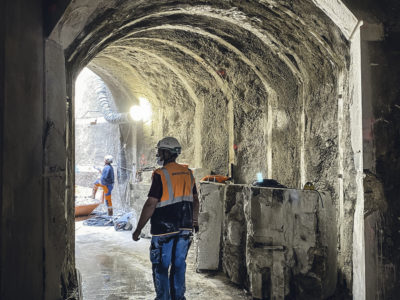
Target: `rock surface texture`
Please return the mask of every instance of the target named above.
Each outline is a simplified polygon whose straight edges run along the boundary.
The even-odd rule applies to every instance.
[[[199,233],[198,240],[207,242],[198,242],[197,257],[202,263],[202,269],[209,269],[214,270],[216,264],[208,268],[204,257],[210,258],[210,253],[217,253],[222,252],[222,268],[232,282],[249,289],[254,299],[283,299],[287,297],[294,297],[298,299],[324,299],[334,295],[337,277],[336,259],[337,255],[336,242],[335,210],[330,197],[327,193],[289,189],[263,188],[240,185],[226,185],[203,183],[201,187],[202,215],[208,214],[205,210],[203,204],[213,203],[213,216],[218,215],[218,211],[224,211],[224,220],[203,218],[199,221],[206,229]],[[222,244],[219,243],[218,234],[222,224],[223,233]],[[211,243],[209,236],[215,237]],[[224,206],[219,206],[222,201]],[[210,228],[214,230],[212,235]],[[220,192],[225,189],[225,193]],[[216,224],[218,220],[221,224]]]
[[[204,168],[218,174],[231,176],[236,184],[248,184],[255,180],[257,173],[262,173],[265,178],[275,179],[286,186],[299,189],[308,181],[312,181],[318,190],[329,191],[337,216],[336,225],[338,234],[336,267],[339,271],[339,287],[361,298],[366,286],[363,277],[363,248],[362,135],[359,34],[359,22],[340,1],[311,0],[215,1],[166,1],[90,0],[71,2],[50,37],[64,49],[69,85],[85,65],[104,80],[112,95],[117,109],[125,113],[143,97],[151,103],[153,114],[151,122],[137,124],[136,134],[127,138],[127,149],[133,149],[126,159],[139,168],[154,165],[155,145],[158,139],[167,135],[176,136],[182,145],[180,160],[195,168]],[[128,136],[121,131],[121,141]]]

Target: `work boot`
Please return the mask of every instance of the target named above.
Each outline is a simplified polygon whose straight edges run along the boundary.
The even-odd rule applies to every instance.
[[[108,209],[108,216],[113,216],[113,208],[111,207],[109,208]]]

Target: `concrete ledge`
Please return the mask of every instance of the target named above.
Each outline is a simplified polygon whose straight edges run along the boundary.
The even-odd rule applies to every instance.
[[[148,197],[147,196],[150,189],[151,184],[135,184],[131,185],[131,197],[129,205],[136,212],[138,219],[138,221],[144,204],[146,201]],[[146,237],[151,237],[150,230],[150,220],[142,230],[142,234]]]
[[[199,218],[200,230],[197,235],[197,244],[196,267],[199,270],[218,270],[220,265],[220,259],[221,239],[223,215],[223,202],[226,185],[224,184],[210,183],[200,183],[200,211]]]
[[[304,190],[269,188],[256,187],[247,185],[228,185],[212,183],[201,183],[200,195],[201,209],[199,221],[201,230],[198,235],[197,262],[197,270],[218,270],[220,266],[231,281],[249,289],[254,299],[281,299],[294,295],[305,297],[327,298],[333,294],[336,286],[337,271],[336,260],[336,241],[335,210],[329,193]]]

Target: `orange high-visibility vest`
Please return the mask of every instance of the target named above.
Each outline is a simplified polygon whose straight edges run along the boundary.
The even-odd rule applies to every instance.
[[[187,166],[181,165],[175,162],[172,162],[159,169],[155,170],[154,172],[160,175],[162,182],[163,189],[163,193],[159,203],[157,204],[157,208],[163,207],[180,202],[185,201],[193,202],[193,188],[195,181],[191,170]]]

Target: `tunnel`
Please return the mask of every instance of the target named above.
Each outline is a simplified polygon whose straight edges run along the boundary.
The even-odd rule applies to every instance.
[[[44,94],[46,99],[43,112],[47,120],[44,126],[43,161],[47,175],[43,190],[49,201],[43,213],[52,216],[44,221],[44,253],[50,253],[42,270],[47,275],[42,293],[44,299],[72,296],[79,287],[79,276],[75,268],[73,203],[76,165],[80,161],[75,149],[79,142],[74,140],[80,129],[74,117],[76,107],[76,80],[85,67],[103,82],[112,100],[112,109],[118,114],[127,114],[132,106],[139,105],[142,98],[149,100],[152,110],[151,121],[134,121],[128,117],[113,127],[116,151],[123,168],[118,170],[118,180],[126,185],[120,188],[126,192],[128,178],[124,168],[155,164],[156,142],[166,136],[175,136],[183,146],[179,161],[194,169],[202,169],[214,174],[229,176],[235,185],[248,185],[255,181],[258,175],[275,180],[291,189],[302,190],[306,182],[312,182],[318,190],[330,196],[335,220],[331,226],[335,232],[335,295],[365,299],[368,279],[375,281],[375,275],[367,274],[364,219],[365,215],[364,165],[372,163],[363,156],[370,151],[365,146],[365,111],[362,60],[362,17],[341,1],[310,0],[286,1],[116,1],[55,1],[45,7],[46,21],[51,24],[44,46]],[[126,208],[133,205],[124,194],[117,205]],[[375,237],[370,242],[375,245]]]
[[[292,3],[235,2],[227,5],[222,2],[205,3],[171,2],[149,2],[145,3],[123,2],[115,9],[112,4],[88,4],[67,10],[61,22],[64,27],[57,33],[62,37],[64,32],[73,33],[76,12],[84,10],[93,11],[91,15],[96,15],[75,38],[66,49],[66,63],[73,80],[85,65],[104,81],[111,93],[118,111],[127,112],[132,105],[138,104],[140,96],[148,99],[154,111],[151,122],[135,126],[137,135],[130,142],[137,156],[131,159],[139,165],[139,157],[144,155],[146,161],[154,160],[155,153],[154,146],[162,136],[174,136],[181,142],[183,150],[179,160],[194,168],[206,168],[214,173],[231,176],[236,184],[247,184],[255,181],[257,172],[264,174],[266,178],[274,178],[285,186],[301,189],[307,181],[314,182],[317,188],[331,192],[338,216],[339,246],[338,264],[341,269],[343,284],[352,285],[352,268],[344,262],[353,260],[353,231],[363,232],[354,213],[361,195],[357,192],[360,176],[355,140],[359,139],[360,132],[352,131],[351,126],[357,123],[357,91],[350,90],[358,86],[357,77],[352,74],[355,62],[351,41],[360,25],[343,4],[335,13],[349,14],[345,20],[336,20],[323,11],[323,4],[304,1]]]

